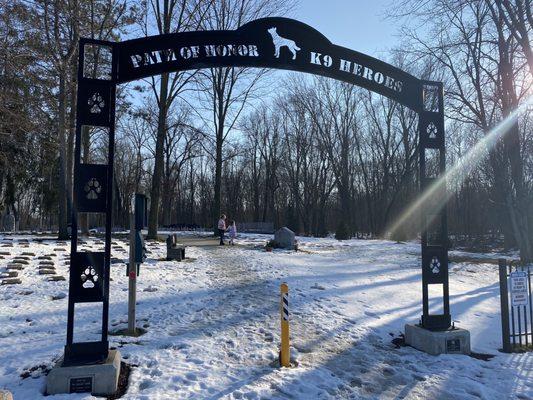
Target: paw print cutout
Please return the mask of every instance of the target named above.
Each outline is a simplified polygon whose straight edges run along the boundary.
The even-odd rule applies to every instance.
[[[88,101],[88,105],[91,109],[89,110],[91,114],[98,114],[102,111],[105,106],[105,102],[102,96],[97,92],[90,97]]]
[[[436,125],[432,122],[427,126],[427,130],[428,136],[430,139],[436,139],[437,137],[437,129]]]
[[[82,286],[87,289],[90,288],[94,288],[96,283],[98,280],[98,275],[93,267],[87,267],[83,272],[80,277],[82,282],[83,282]]]
[[[438,274],[440,271],[440,263],[437,257],[433,257],[433,258],[431,262],[431,266],[430,264],[431,269],[434,274]]]
[[[84,189],[86,193],[86,198],[92,200],[98,199],[98,196],[102,189],[101,185],[95,178],[91,178],[86,184],[84,188]]]

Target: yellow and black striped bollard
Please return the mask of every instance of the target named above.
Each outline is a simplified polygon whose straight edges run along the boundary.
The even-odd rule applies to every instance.
[[[281,344],[280,359],[280,363],[282,367],[290,367],[290,354],[289,331],[289,317],[288,286],[286,283],[282,283],[280,288],[281,294]]]

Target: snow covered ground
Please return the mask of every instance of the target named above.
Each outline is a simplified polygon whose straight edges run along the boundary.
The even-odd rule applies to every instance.
[[[450,284],[452,316],[458,326],[471,330],[473,351],[496,355],[489,362],[456,355],[430,356],[408,347],[396,348],[390,341],[401,333],[406,322],[417,322],[421,313],[420,244],[369,240],[299,239],[302,252],[275,251],[270,254],[259,248],[268,237],[259,235],[240,236],[236,247],[189,247],[186,255],[192,258],[182,263],[158,261],[166,252],[164,243],[147,243],[151,254],[141,269],[138,285],[138,325],[146,327],[148,333],[138,338],[110,336],[111,346],[119,348],[126,362],[135,365],[125,399],[507,399],[533,399],[533,358],[531,354],[506,355],[496,351],[501,345],[497,265],[457,263],[451,264]],[[37,272],[38,256],[50,255],[58,273],[68,278],[66,259],[69,245],[53,241],[36,242],[30,236],[28,244],[0,237],[0,271],[18,254],[33,253],[26,268],[18,273],[23,284],[0,286],[0,387],[12,391],[15,399],[41,399],[45,384],[45,370],[62,354],[65,341],[68,283],[64,281],[51,282]],[[291,343],[298,366],[289,370],[275,367],[279,343],[279,284],[284,281],[290,285]],[[110,330],[126,327],[127,309],[127,281],[124,264],[113,264],[110,303]],[[93,303],[78,309],[75,341],[94,340],[99,334],[101,309]],[[117,239],[112,256],[127,259],[127,243]],[[50,396],[46,399],[91,399],[89,394]],[[103,244],[91,238],[82,248],[99,249]]]

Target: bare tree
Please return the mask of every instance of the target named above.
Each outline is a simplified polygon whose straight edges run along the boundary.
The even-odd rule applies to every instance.
[[[164,169],[164,143],[168,128],[167,123],[168,113],[172,105],[194,76],[195,73],[163,73],[158,81],[153,76],[150,80],[150,86],[158,104],[158,124],[156,140],[154,169],[150,194],[151,199],[148,226],[148,238],[156,238],[157,232],[161,191],[160,187]],[[165,34],[198,29],[214,0],[149,0],[142,27],[146,35],[151,34],[152,23],[157,27],[156,33]]]
[[[212,212],[213,227],[216,228],[216,223],[221,212],[221,188],[223,163],[226,158],[224,154],[224,147],[229,135],[235,126],[247,102],[250,98],[260,78],[266,73],[262,70],[255,71],[245,68],[212,68],[208,74],[204,74],[205,81],[202,83],[212,114],[213,133],[212,138],[215,147],[211,153],[215,161],[214,201]],[[205,29],[220,30],[228,30],[235,29],[244,24],[258,18],[270,16],[276,14],[282,14],[291,7],[292,3],[280,0],[227,0],[217,2],[210,8],[208,17],[202,25]]]
[[[36,0],[34,4],[39,17],[36,21],[44,36],[42,52],[54,70],[58,80],[57,109],[57,130],[60,172],[58,185],[59,191],[58,201],[59,205],[59,239],[68,239],[67,222],[67,203],[70,198],[67,188],[67,140],[66,135],[68,103],[68,89],[72,62],[76,53],[79,35],[79,5],[77,0],[66,2],[52,2],[44,0]]]

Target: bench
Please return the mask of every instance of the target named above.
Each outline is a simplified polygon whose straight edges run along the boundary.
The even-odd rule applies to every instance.
[[[167,258],[166,256],[167,261],[182,261],[185,257],[185,246],[181,245],[177,243],[177,235],[169,235],[166,240],[167,248]]]

